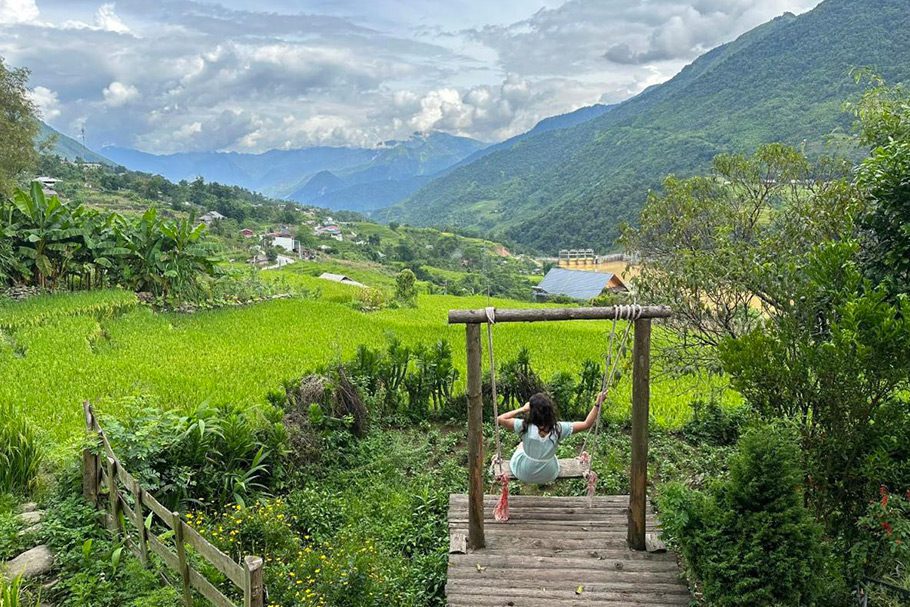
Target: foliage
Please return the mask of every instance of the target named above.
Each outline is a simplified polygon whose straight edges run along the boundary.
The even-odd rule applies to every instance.
[[[286,449],[286,436],[278,413],[265,408],[259,411],[227,406],[215,407],[202,405],[186,414],[163,410],[141,399],[124,405],[125,415],[120,419],[104,420],[103,424],[116,452],[128,470],[161,501],[177,510],[191,503],[202,509],[231,502],[242,504],[251,497],[266,491],[277,482],[281,471],[279,461]]]
[[[408,269],[404,269],[396,276],[396,285],[395,296],[397,301],[403,305],[415,308],[417,300],[416,277],[412,271]]]
[[[891,410],[906,408],[905,392],[910,384],[910,300],[902,300],[898,308],[889,303],[885,290],[865,285],[854,258],[855,247],[844,243],[824,246],[811,256],[803,271],[804,283],[790,295],[795,307],[790,314],[770,317],[762,330],[725,343],[720,354],[734,384],[761,415],[798,420],[801,430],[801,442],[806,451],[811,481],[810,500],[830,527],[847,530],[880,484],[898,480],[880,476],[891,470],[883,463],[904,453],[897,445],[889,446],[873,470],[864,466],[868,459],[879,454],[878,447],[890,444],[889,433],[907,427],[906,411],[895,419]],[[896,424],[882,425],[887,418]]]
[[[896,492],[892,493],[883,484],[880,488],[880,499],[868,504],[865,515],[859,519],[858,524],[864,535],[851,551],[851,556],[861,568],[865,567],[868,574],[880,579],[890,579],[894,583],[900,583],[899,579],[905,577],[910,565],[910,489],[903,494]]]
[[[153,207],[136,219],[128,219],[115,213],[106,214],[75,204],[65,204],[56,196],[46,197],[37,181],[28,192],[17,190],[9,202],[0,202],[0,231],[11,241],[14,257],[2,270],[8,282],[74,289],[87,289],[110,285],[120,285],[168,298],[196,295],[202,278],[215,274],[215,261],[203,240],[204,225],[195,226],[190,219],[170,220],[162,218]]]
[[[789,606],[830,605],[820,588],[826,566],[821,530],[803,504],[803,476],[792,434],[778,427],[761,426],[746,433],[739,442],[737,454],[731,459],[729,479],[717,482],[704,492],[693,491],[679,484],[666,486],[660,501],[664,533],[679,549],[692,576],[697,580],[706,602],[719,607],[730,606],[774,605]]]
[[[38,134],[37,108],[29,94],[27,83],[29,75],[28,70],[21,68],[8,68],[0,57],[0,108],[4,108],[0,116],[0,199],[11,193],[18,177],[24,172],[33,168],[37,159],[35,140]],[[0,278],[2,278],[2,261],[0,261]]]
[[[677,337],[675,345],[662,351],[673,365],[685,373],[697,368],[720,372],[715,349],[726,338],[736,338],[759,328],[762,316],[787,313],[790,283],[799,280],[797,273],[815,244],[850,236],[859,205],[853,191],[843,179],[848,165],[825,159],[814,164],[796,150],[781,145],[767,145],[750,156],[722,155],[715,158],[713,175],[682,180],[670,176],[665,182],[663,194],[651,193],[641,216],[641,227],[625,231],[624,246],[641,252],[646,261],[636,281],[640,297],[649,302],[671,305],[675,314],[669,322]]]
[[[0,493],[27,494],[33,487],[45,456],[45,451],[37,433],[33,426],[17,408],[8,403],[0,405]]]
[[[716,445],[733,445],[738,441],[741,431],[745,425],[749,414],[748,408],[744,407],[733,409],[726,409],[714,400],[707,401],[696,400],[691,403],[693,417],[682,429],[683,433],[690,439],[703,441]]]
[[[872,87],[865,92],[861,101],[852,107],[858,119],[862,143],[873,147],[871,155],[863,161],[858,176],[858,184],[870,201],[869,210],[860,218],[864,233],[862,259],[871,278],[877,282],[885,282],[893,293],[910,293],[910,200],[910,185],[906,177],[910,170],[910,93],[901,86],[889,87],[879,77],[872,77]]]
[[[22,581],[21,576],[14,578],[11,580],[7,580],[6,576],[0,576],[0,607],[25,607],[26,603],[22,601],[21,594],[21,589]]]
[[[42,533],[55,556],[55,567],[59,575],[59,582],[42,595],[42,599],[62,607],[95,607],[99,605],[147,607],[158,604],[174,605],[179,602],[178,593],[172,588],[162,588],[160,573],[155,568],[147,569],[123,545],[113,542],[101,523],[98,511],[86,504],[79,493],[71,495],[62,494],[55,496],[47,510]]]

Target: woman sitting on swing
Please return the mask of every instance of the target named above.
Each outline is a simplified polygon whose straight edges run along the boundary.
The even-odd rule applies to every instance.
[[[543,485],[554,482],[559,474],[559,464],[555,454],[559,442],[573,434],[588,430],[594,425],[605,396],[603,391],[598,396],[594,405],[584,421],[578,422],[558,422],[555,407],[549,396],[543,393],[538,393],[532,396],[527,404],[520,408],[500,415],[496,420],[497,424],[521,435],[521,441],[510,460],[511,474],[523,482]],[[527,419],[515,418],[521,413],[527,413]]]

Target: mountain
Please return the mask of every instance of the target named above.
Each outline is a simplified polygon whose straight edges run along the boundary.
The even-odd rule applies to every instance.
[[[427,181],[425,176],[436,174],[487,145],[476,140],[435,132],[427,134],[415,134],[407,140],[383,142],[375,148],[317,147],[292,150],[272,150],[259,154],[228,152],[195,152],[157,155],[122,147],[104,147],[103,152],[113,160],[133,170],[159,174],[173,181],[192,180],[199,176],[206,180],[244,187],[271,196],[347,210],[371,210],[399,202],[411,194]]]
[[[762,143],[780,141],[817,150],[831,132],[849,130],[851,120],[841,110],[843,102],[861,90],[851,75],[852,68],[872,66],[891,83],[910,79],[910,15],[906,0],[828,0],[801,16],[785,14],[698,58],[667,83],[658,85],[586,122],[526,136],[519,143],[488,153],[433,180],[406,201],[386,211],[387,218],[417,224],[468,228],[507,238],[544,252],[564,247],[611,247],[621,221],[634,221],[650,189],[658,186],[666,174],[688,175],[705,169],[716,154],[723,152],[749,152]]]
[[[54,136],[54,145],[50,151],[54,154],[70,161],[74,161],[78,159],[91,163],[101,163],[110,165],[114,164],[108,159],[98,153],[94,152],[75,140],[59,132],[43,122],[39,121],[39,133],[37,141],[41,143]]]
[[[374,150],[342,147],[316,147],[292,150],[272,150],[258,154],[230,152],[193,152],[158,155],[127,148],[109,146],[102,149],[106,156],[130,169],[160,175],[174,182],[185,180],[191,181],[200,176],[207,181],[239,186],[281,198],[297,187],[301,182],[322,171],[347,169],[369,162],[375,154]]]
[[[406,141],[385,141],[377,150],[369,162],[357,167],[332,171],[323,171],[313,176],[300,188],[289,194],[288,198],[299,202],[327,208],[360,211],[371,211],[387,207],[408,197],[429,181],[431,176],[438,174],[487,146],[483,143],[469,138],[459,137],[440,132],[426,134],[416,134]]]

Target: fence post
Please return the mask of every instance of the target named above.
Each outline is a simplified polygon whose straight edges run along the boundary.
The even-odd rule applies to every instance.
[[[83,495],[85,499],[96,507],[98,506],[98,486],[99,464],[98,457],[88,445],[83,451]],[[83,406],[86,425],[88,433],[94,435],[94,418],[88,401],[84,401]]]
[[[109,457],[107,459],[107,473],[108,481],[109,503],[110,521],[109,528],[116,539],[120,535],[120,502],[116,479],[117,467],[117,461]]]
[[[138,540],[139,556],[140,560],[144,565],[148,565],[148,556],[147,533],[145,526],[142,498],[143,490],[137,481],[133,479],[131,490],[135,498],[134,509],[135,518],[134,523],[138,531]]]
[[[244,607],[264,607],[263,567],[263,562],[262,558],[255,556],[246,556],[244,559],[245,572],[246,570],[244,589]]]
[[[182,582],[183,596],[184,603],[186,607],[193,607],[193,600],[190,585],[189,568],[184,541],[183,522],[178,512],[172,512],[171,521],[174,532],[176,550]]]
[[[469,472],[468,501],[468,546],[475,551],[485,547],[484,523],[484,490],[483,486],[484,464],[482,378],[482,350],[480,324],[470,323],[466,325],[468,417],[468,462]]]

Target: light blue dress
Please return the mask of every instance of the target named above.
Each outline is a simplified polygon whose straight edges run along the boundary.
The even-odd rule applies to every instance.
[[[556,480],[559,472],[559,465],[556,456],[556,451],[559,441],[568,437],[572,434],[572,422],[559,422],[559,436],[554,431],[541,438],[537,425],[531,424],[522,437],[521,448],[515,451],[510,460],[510,467],[513,476],[526,483],[541,484],[547,484]],[[514,432],[520,433],[525,420],[516,419],[514,423]]]

